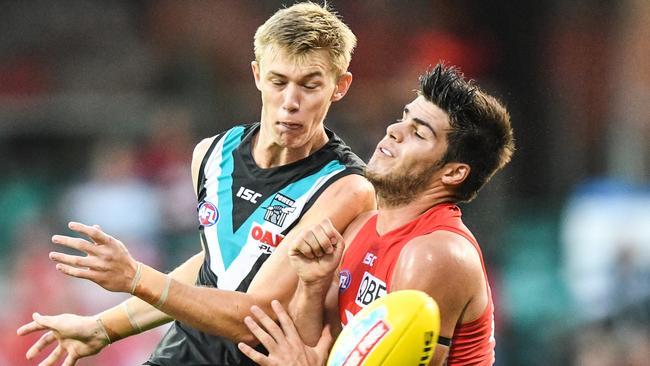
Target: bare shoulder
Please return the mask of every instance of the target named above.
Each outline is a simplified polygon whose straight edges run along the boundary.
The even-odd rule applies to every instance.
[[[371,202],[374,207],[375,195],[374,186],[363,176],[356,174],[350,174],[339,179],[333,183],[323,192],[323,196],[342,199],[352,200],[352,203],[366,203]]]
[[[474,283],[480,283],[483,277],[483,273],[479,255],[474,247],[465,237],[449,231],[439,230],[426,235],[420,236],[411,240],[402,250],[395,268],[393,279],[393,284],[401,288],[415,288],[425,291],[433,289],[437,292],[447,287],[453,287],[455,292],[462,288],[467,291],[468,297],[473,291]]]
[[[441,334],[447,337],[452,337],[455,326],[462,321],[469,304],[484,283],[482,268],[478,254],[471,243],[463,237],[455,233],[447,231],[436,231],[429,234],[418,237],[407,243],[401,252],[393,273],[391,291],[403,289],[414,289],[426,292],[436,301],[439,307],[441,316]]]
[[[208,150],[210,146],[216,137],[216,136],[206,138],[202,139],[195,147],[193,151],[192,162],[193,167],[196,164],[200,165],[200,164]]]
[[[193,151],[191,167],[191,171],[193,186],[196,190],[196,185],[198,181],[199,173],[202,161],[216,136],[211,136],[213,137],[205,138],[198,143],[195,147]]]

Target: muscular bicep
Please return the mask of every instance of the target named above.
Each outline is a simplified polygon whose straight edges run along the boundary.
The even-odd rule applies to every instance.
[[[401,253],[393,273],[391,291],[406,289],[420,290],[430,295],[436,302],[440,311],[440,335],[451,339],[464,311],[471,300],[475,285],[475,260],[463,239],[456,234],[444,231],[436,232],[414,239],[405,246]],[[448,350],[447,346],[438,345],[431,365],[440,365],[444,360]]]
[[[339,179],[324,191],[301,220],[298,226],[304,227],[313,225],[322,221],[325,217],[329,218],[339,233],[344,233],[349,224],[361,214],[376,208],[374,188],[363,176],[352,174]]]

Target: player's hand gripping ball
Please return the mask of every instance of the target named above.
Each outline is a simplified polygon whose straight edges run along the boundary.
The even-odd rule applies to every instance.
[[[377,366],[381,365],[418,366],[426,366],[431,358],[437,342],[440,326],[440,319],[438,306],[434,300],[424,292],[413,290],[401,290],[389,294],[375,301],[358,313],[354,317],[342,331],[332,349],[327,366]]]

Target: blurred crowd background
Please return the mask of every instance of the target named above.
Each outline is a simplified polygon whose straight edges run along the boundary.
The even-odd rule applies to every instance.
[[[512,162],[464,210],[467,223],[482,243],[497,308],[497,365],[534,365],[629,366],[646,365],[650,357],[650,4],[647,0],[440,1],[355,0],[331,2],[359,38],[350,69],[355,80],[346,98],[333,106],[326,122],[366,160],[388,124],[401,116],[402,106],[413,98],[418,74],[441,59],[454,64],[509,106],[519,147]],[[0,272],[0,365],[27,365],[23,354],[38,337],[16,337],[15,328],[31,320],[31,312],[92,314],[123,299],[85,281],[64,277],[47,258],[52,233],[70,234],[65,225],[70,219],[100,226],[124,241],[135,257],[167,272],[199,250],[195,201],[189,169],[193,145],[237,123],[258,121],[261,102],[250,71],[253,33],[275,10],[294,1],[188,1],[12,0],[0,2]],[[80,363],[84,365],[137,365],[146,358],[163,331],[157,330],[108,347],[100,356]]]

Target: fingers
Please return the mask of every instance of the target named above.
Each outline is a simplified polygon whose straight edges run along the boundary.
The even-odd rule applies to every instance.
[[[298,239],[296,244],[292,251],[297,254],[299,253],[310,259],[319,258],[326,254],[331,254],[335,252],[337,244],[343,242],[343,238],[333,225],[329,219],[325,219],[320,223],[306,230],[304,230]]]
[[[96,272],[92,270],[88,269],[78,268],[65,264],[57,263],[55,267],[58,271],[69,276],[84,279],[91,280],[89,281],[97,282],[95,279]]]
[[[339,261],[345,248],[344,240],[342,236],[334,226],[330,220],[327,218],[322,221],[320,225],[325,233],[332,244],[332,251],[328,252],[328,254],[332,254],[337,262]]]
[[[270,366],[271,364],[267,357],[241,341],[238,345],[239,350],[256,363],[262,366]],[[63,365],[66,366],[68,365]]]
[[[327,238],[327,243],[331,243],[332,249],[331,251],[327,251],[328,254],[331,254],[338,245],[343,243],[343,237],[328,218],[325,218],[320,224],[321,229],[322,229],[324,234]]]
[[[90,268],[94,267],[93,264],[93,258],[89,256],[82,256],[70,255],[62,253],[56,252],[50,252],[49,257],[52,260],[59,263],[64,264],[75,267],[85,267]]]
[[[330,239],[324,229],[321,225],[317,225],[311,230],[311,234],[312,234],[315,240],[314,245],[311,246],[313,252],[316,257],[322,257],[326,253],[330,253],[334,250]]]
[[[68,227],[72,230],[85,235],[99,245],[103,245],[108,244],[112,242],[112,238],[109,234],[104,233],[98,225],[90,226],[81,223],[75,222],[69,222]]]
[[[51,239],[53,243],[65,246],[74,249],[78,250],[85,253],[92,253],[94,249],[94,245],[86,240],[83,239],[60,235],[54,235]]]
[[[332,254],[334,258],[337,263],[340,263],[341,259],[342,256],[345,249],[345,243],[343,239],[339,233],[339,237],[337,240],[337,244],[334,246],[334,250]]]
[[[325,218],[320,224],[333,246],[337,246],[339,244],[343,243],[343,237],[328,218]]]
[[[70,354],[68,354],[64,361],[64,363],[60,366],[74,366],[77,360],[77,357],[74,357]]]
[[[259,307],[255,305],[251,307],[251,311],[258,320],[259,322],[273,338],[277,344],[278,343],[285,339],[285,337],[283,332],[273,319],[272,319]]]
[[[244,323],[253,334],[267,350],[274,349],[277,344],[273,338],[253,320],[249,315],[244,318]]]
[[[308,231],[304,233],[300,236],[299,240],[295,248],[294,247],[294,252],[297,252],[310,259],[316,258],[316,255],[314,253],[314,248],[319,246],[314,242],[315,238],[312,233]]]
[[[37,365],[40,366],[49,366],[54,365],[59,358],[65,354],[65,350],[59,345],[55,349],[47,358]]]
[[[61,332],[62,330],[61,324],[65,324],[65,321],[61,322],[63,315],[51,316],[45,316],[38,313],[33,313],[33,318],[35,323],[39,324],[43,329],[47,329],[56,331]]]
[[[31,333],[37,331],[48,329],[47,327],[40,324],[34,321],[33,321],[29,323],[21,326],[21,327],[17,329],[17,334],[21,336],[23,336]]]
[[[331,334],[329,323],[323,329],[320,337],[318,342],[314,348],[313,346],[313,350],[316,355],[315,363],[317,364],[324,365],[328,357],[330,349],[333,343],[333,338]]]
[[[292,339],[296,338],[301,339],[296,329],[293,321],[284,308],[278,300],[274,300],[270,303],[273,309],[277,316],[283,331],[287,338]]]
[[[321,245],[318,241],[319,240],[317,235],[314,231],[319,229],[315,226],[302,230],[295,243],[291,250],[293,254],[301,255],[305,257],[310,259],[314,259],[322,256],[323,252]],[[321,236],[323,234],[317,234]]]
[[[52,331],[48,331],[40,337],[38,341],[31,346],[26,353],[26,357],[29,361],[35,357],[42,351],[55,341],[56,339]]]
[[[329,350],[333,343],[333,337],[330,330],[330,325],[326,324],[322,331],[321,336],[317,344],[314,348],[318,355],[323,355],[326,357],[329,352]]]

